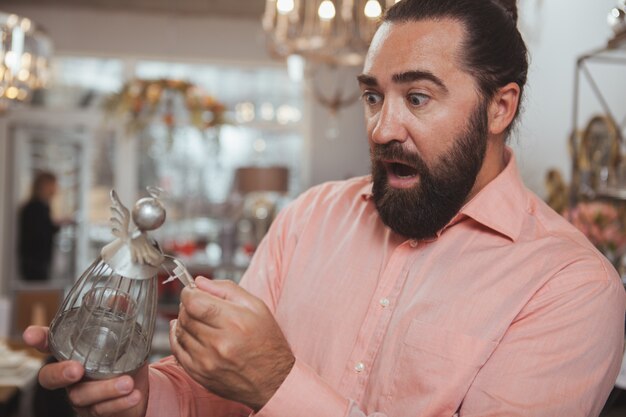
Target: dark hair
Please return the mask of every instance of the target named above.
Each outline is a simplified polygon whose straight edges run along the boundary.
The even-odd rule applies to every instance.
[[[51,183],[56,183],[57,179],[56,175],[51,172],[47,171],[37,171],[36,175],[32,184],[32,197],[36,198],[40,197],[44,185]]]
[[[383,18],[383,22],[400,23],[430,19],[449,18],[461,22],[464,26],[466,35],[462,47],[465,52],[462,61],[466,71],[476,79],[484,100],[490,100],[496,91],[510,82],[517,83],[520,88],[520,103],[522,98],[528,70],[528,54],[526,45],[517,27],[517,11],[516,0],[402,0],[391,7]],[[519,103],[513,121],[507,129],[507,134],[517,118],[520,108]]]

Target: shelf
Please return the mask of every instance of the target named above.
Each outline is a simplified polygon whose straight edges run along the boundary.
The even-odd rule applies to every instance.
[[[596,197],[600,199],[607,199],[619,201],[626,201],[626,188],[621,188],[615,187],[613,188],[608,188],[601,190],[597,191]]]

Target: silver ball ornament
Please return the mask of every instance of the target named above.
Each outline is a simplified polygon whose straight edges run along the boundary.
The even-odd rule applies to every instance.
[[[155,230],[161,226],[164,222],[166,217],[166,213],[165,209],[159,200],[149,197],[143,198],[137,201],[134,206],[132,212],[132,217],[133,221],[138,228],[143,231]]]

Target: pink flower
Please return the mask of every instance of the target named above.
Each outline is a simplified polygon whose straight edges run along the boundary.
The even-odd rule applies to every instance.
[[[582,202],[578,204],[572,209],[565,212],[564,217],[574,225],[578,229],[600,250],[604,253],[610,252],[613,254],[623,252],[626,247],[626,230],[616,207],[608,203],[595,201],[597,202]]]

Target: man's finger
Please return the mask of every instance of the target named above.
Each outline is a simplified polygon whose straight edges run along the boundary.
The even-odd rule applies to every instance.
[[[213,295],[198,289],[184,288],[180,295],[181,303],[180,311],[185,313],[190,317],[200,321],[206,325],[215,328],[221,328],[225,325],[224,321],[236,314],[233,310],[239,308],[237,304],[218,298]]]
[[[172,320],[170,323],[170,331],[169,335],[170,345],[172,353],[178,362],[183,368],[187,368],[187,364],[192,363],[192,359],[185,349],[180,343],[177,336],[178,331],[177,326],[178,325],[177,320]]]
[[[188,314],[186,309],[184,307],[180,309],[179,316],[176,322],[177,336],[184,332],[201,344],[208,346],[213,338],[218,337],[220,330],[212,326],[210,323],[208,324],[201,320],[195,318]]]
[[[54,389],[63,388],[73,384],[81,380],[84,374],[84,369],[78,362],[72,361],[61,361],[63,362],[49,364],[42,367],[39,373],[39,381],[42,386],[47,389]]]
[[[71,402],[74,406],[79,408],[88,407],[98,403],[115,399],[128,395],[134,390],[134,380],[129,376],[125,375],[120,377],[101,381],[91,381],[79,384],[69,388],[68,395]]]
[[[29,326],[23,333],[22,337],[24,341],[27,345],[35,348],[40,351],[44,353],[49,353],[48,342],[48,327],[36,326]]]
[[[251,300],[255,298],[243,288],[231,281],[227,280],[211,280],[201,276],[199,276],[195,279],[196,287],[218,298],[229,301],[239,305],[251,307]]]
[[[138,390],[134,390],[128,395],[111,400],[102,402],[89,407],[75,407],[75,408],[79,415],[109,416],[114,417],[127,410],[138,405],[142,398],[142,393]]]

